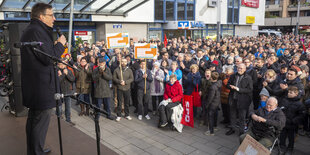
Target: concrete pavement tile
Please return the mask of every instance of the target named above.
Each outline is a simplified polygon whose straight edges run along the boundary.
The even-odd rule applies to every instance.
[[[155,147],[151,147],[144,150],[145,151],[153,155],[168,155],[168,153],[161,150]]]
[[[188,136],[184,135],[184,137],[183,134],[180,135],[174,138],[177,140],[184,143],[189,145],[195,143],[196,142],[192,137],[192,135],[186,135]]]
[[[167,144],[169,142],[173,141],[174,139],[170,137],[168,137],[159,133],[160,134],[157,134],[151,137],[150,138],[154,140],[163,144]]]
[[[153,144],[152,142],[152,146],[153,146],[160,149],[161,150],[165,149],[166,147],[167,149],[167,146],[162,144],[158,142],[154,142]]]
[[[191,136],[193,137],[191,138],[197,142],[199,142],[203,144],[208,142],[208,140],[202,137],[195,136]]]
[[[167,148],[162,151],[169,153],[167,154],[172,155],[182,155],[182,153],[177,151],[178,150],[172,149],[174,148],[167,147]]]
[[[133,132],[129,134],[133,137],[140,138],[140,139],[146,137],[146,136],[136,131]]]
[[[223,146],[224,147],[219,148],[218,150],[221,152],[229,154],[233,154],[233,150]]]
[[[129,144],[128,142],[121,138],[117,136],[110,136],[112,137],[105,138],[104,141],[112,145],[117,148],[120,148]]]
[[[232,155],[234,153],[230,153],[220,152],[215,155]]]
[[[174,140],[175,141],[172,141],[166,144],[168,146],[175,149],[176,150],[182,153],[187,154],[188,154],[196,150],[194,147],[187,145],[178,141]]]
[[[131,144],[136,146],[139,147],[139,148],[144,150],[145,149],[151,147],[151,144],[149,144],[141,139],[140,139],[133,137],[134,138],[127,139],[125,140]]]
[[[189,155],[211,155],[205,152],[200,150],[197,150],[193,152]]]
[[[195,143],[191,145],[199,150],[201,150],[205,152],[213,155],[214,154],[218,153],[219,151],[216,149],[209,146],[207,146],[204,144],[202,144],[198,142]]]
[[[211,142],[207,142],[209,143],[205,143],[204,145],[215,149],[218,149],[222,147],[221,145]]]
[[[234,142],[224,139],[218,139],[213,142],[229,148],[231,149],[236,148],[239,146],[239,143]]]
[[[156,141],[148,137],[144,137],[143,140],[148,143],[151,144],[155,143]]]
[[[119,149],[121,150],[121,151],[128,155],[139,155],[145,153],[144,151],[133,145],[130,144],[125,146]]]

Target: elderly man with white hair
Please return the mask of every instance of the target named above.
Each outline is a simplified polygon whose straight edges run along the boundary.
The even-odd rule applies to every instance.
[[[259,109],[255,112],[250,113],[250,115],[253,121],[252,122],[252,126],[250,130],[246,133],[240,136],[240,143],[243,141],[247,134],[254,138],[255,139],[264,146],[268,148],[272,146],[273,142],[277,137],[277,136],[285,125],[286,118],[284,114],[280,108],[278,108],[278,102],[276,98],[274,97],[270,97],[267,101],[266,107],[265,108],[261,108]]]
[[[226,134],[226,135],[230,135],[234,133],[234,125],[236,125],[239,130],[239,134],[243,134],[246,129],[246,115],[252,100],[253,85],[252,78],[247,74],[246,73],[246,65],[242,63],[237,66],[237,71],[235,74],[231,75],[229,80],[227,84],[227,88],[230,89],[229,98],[229,104],[230,106],[229,111],[230,115],[229,119],[230,125],[230,129]],[[236,119],[236,112],[238,116],[238,119]]]

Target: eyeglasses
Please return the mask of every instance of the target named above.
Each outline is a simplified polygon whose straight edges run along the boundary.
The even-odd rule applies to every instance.
[[[43,14],[51,17],[54,17],[54,14]]]

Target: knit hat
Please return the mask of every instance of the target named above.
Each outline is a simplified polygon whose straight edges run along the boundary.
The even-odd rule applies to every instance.
[[[157,61],[155,62],[154,63],[154,67],[155,65],[159,67],[160,67],[160,63]]]
[[[265,88],[263,88],[260,93],[259,95],[261,96],[262,95],[269,97],[270,97],[268,90]]]

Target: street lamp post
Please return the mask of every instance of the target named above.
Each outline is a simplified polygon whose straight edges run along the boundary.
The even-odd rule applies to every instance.
[[[297,14],[296,27],[295,31],[295,35],[298,35],[299,33],[299,25],[300,11],[300,0],[298,0],[298,5]]]
[[[72,33],[73,19],[74,5],[74,0],[71,0],[70,15],[69,27],[68,40],[68,53],[71,52],[72,40]]]
[[[220,42],[220,28],[221,14],[220,15],[221,11],[221,3],[220,5],[221,1],[222,0],[217,0],[217,42]]]

